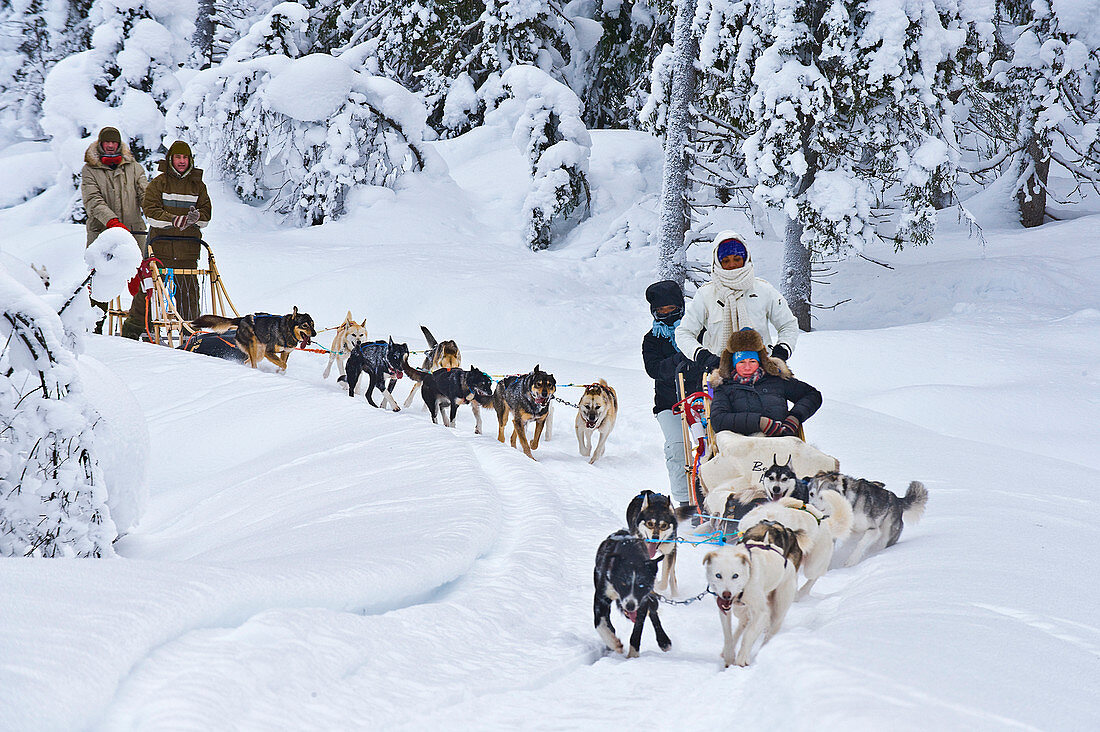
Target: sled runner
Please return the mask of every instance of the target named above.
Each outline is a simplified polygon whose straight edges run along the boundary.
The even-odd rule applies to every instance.
[[[710,404],[713,392],[707,375],[704,390],[686,396],[682,373],[679,377],[679,393],[682,400],[672,407],[675,414],[681,414],[685,448],[685,469],[688,475],[691,501],[698,508],[702,508],[705,496],[714,490],[747,489],[760,484],[764,473],[772,464],[789,465],[799,478],[812,476],[821,471],[839,471],[839,461],[805,442],[804,430],[800,425],[798,436],[770,437],[759,435],[748,436],[729,431],[714,433],[710,421]]]
[[[131,293],[136,297],[144,296],[147,300],[146,321],[143,325],[149,341],[176,348],[182,345],[186,338],[197,331],[179,313],[176,306],[176,276],[194,275],[198,281],[200,312],[227,317],[240,317],[227,292],[218,270],[212,249],[206,241],[198,240],[206,254],[206,265],[198,268],[164,268],[156,257],[151,256],[143,260],[137,279],[136,290]],[[110,302],[104,330],[105,334],[118,335],[129,311],[123,308],[121,296]],[[185,237],[161,237],[159,239],[185,239]]]

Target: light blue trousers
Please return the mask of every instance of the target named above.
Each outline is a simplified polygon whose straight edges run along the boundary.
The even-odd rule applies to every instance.
[[[689,488],[685,465],[684,443],[681,417],[675,414],[670,410],[665,410],[655,414],[664,436],[664,453],[669,480],[670,492],[674,500],[680,503],[687,502],[689,498]]]

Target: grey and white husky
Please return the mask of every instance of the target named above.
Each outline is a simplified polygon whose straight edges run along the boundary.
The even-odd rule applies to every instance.
[[[809,493],[810,503],[820,508],[819,502],[821,491],[834,490],[845,496],[853,510],[851,538],[857,542],[844,562],[844,566],[853,566],[869,553],[876,552],[897,542],[904,526],[916,524],[922,517],[928,497],[927,490],[921,482],[913,480],[902,498],[885,488],[884,483],[848,476],[835,471],[816,475],[809,483]]]

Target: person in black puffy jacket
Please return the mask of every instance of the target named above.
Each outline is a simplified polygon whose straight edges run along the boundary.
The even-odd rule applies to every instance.
[[[689,392],[699,389],[700,376],[692,362],[677,349],[674,340],[674,331],[684,312],[685,300],[679,285],[670,279],[651,284],[645,293],[654,320],[651,329],[643,338],[642,354],[646,372],[654,381],[654,413],[665,437],[664,452],[672,497],[683,506],[689,504],[689,490],[685,464],[684,440],[680,417],[672,413],[672,408],[678,400],[678,374],[682,372]]]
[[[728,430],[747,435],[762,433],[768,436],[798,435],[799,427],[821,407],[822,394],[811,385],[795,379],[784,362],[767,356],[761,335],[748,327],[731,335],[728,348],[723,352],[718,372],[721,381],[715,389],[711,409],[711,424],[715,432]]]

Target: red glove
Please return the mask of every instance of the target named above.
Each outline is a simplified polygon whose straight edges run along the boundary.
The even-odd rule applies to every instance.
[[[762,430],[765,435],[770,437],[777,436],[783,436],[785,433],[785,424],[777,420],[773,420],[765,417],[763,419],[767,422],[766,427]]]
[[[177,215],[172,220],[172,225],[177,229],[182,230],[188,227],[187,223],[187,219],[186,215]]]
[[[106,228],[122,228],[125,230],[129,231],[128,227],[127,227],[117,218],[111,218],[106,224]]]
[[[794,436],[798,436],[800,425],[800,421],[796,418],[792,416],[789,416],[783,420],[786,435]]]

